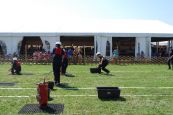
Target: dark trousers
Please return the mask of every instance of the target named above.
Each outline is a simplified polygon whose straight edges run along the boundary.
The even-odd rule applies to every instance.
[[[55,83],[60,83],[60,71],[61,65],[61,61],[55,60],[53,62],[53,67],[54,79]]]
[[[107,73],[111,72],[107,69],[106,70],[106,66],[109,64],[107,63],[103,63],[99,65],[98,68],[98,72],[101,73],[101,69]]]
[[[170,59],[168,59],[168,66],[170,70],[171,68],[171,63],[173,66],[173,61]],[[172,67],[172,69],[173,69],[173,68]]]
[[[62,74],[65,74],[66,72],[66,70],[68,66],[68,60],[67,59],[63,61],[62,66],[62,71],[61,69]]]

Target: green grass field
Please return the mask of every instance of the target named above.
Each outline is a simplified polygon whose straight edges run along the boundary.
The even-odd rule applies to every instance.
[[[49,103],[58,104],[64,104],[64,110],[63,115],[73,115],[77,114],[82,115],[173,115],[173,70],[168,70],[168,67],[165,65],[128,65],[124,66],[116,65],[110,65],[107,67],[111,72],[112,75],[109,76],[104,74],[91,74],[88,69],[97,65],[69,65],[68,72],[75,75],[75,77],[69,77],[61,76],[61,83],[67,84],[66,88],[72,88],[68,90],[60,87],[55,87],[55,90],[51,92],[52,101],[49,101]],[[8,75],[8,70],[11,66],[5,64],[0,66],[0,82],[14,82],[17,84],[14,86],[0,86],[0,115],[13,115],[17,114],[24,105],[29,104],[36,104],[38,103],[35,97],[37,93],[36,88],[36,83],[42,82],[44,77],[47,76],[47,80],[53,80],[53,74],[45,75],[52,70],[51,65],[22,65],[22,73],[24,74],[19,76],[15,75]],[[110,101],[103,101],[98,99],[96,89],[99,86],[117,86],[121,88],[121,96],[122,100]]]

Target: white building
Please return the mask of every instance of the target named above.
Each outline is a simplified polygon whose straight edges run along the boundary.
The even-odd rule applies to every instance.
[[[77,21],[62,23],[56,23],[50,26],[48,22],[46,25],[27,25],[20,27],[11,27],[9,26],[5,28],[0,28],[0,52],[4,55],[13,54],[14,52],[18,53],[25,52],[26,49],[32,45],[34,46],[42,46],[47,51],[52,51],[55,45],[55,41],[60,41],[65,44],[69,46],[69,43],[83,46],[83,45],[87,46],[93,45],[95,54],[99,50],[103,55],[112,56],[112,51],[115,47],[119,47],[123,55],[128,54],[132,55],[137,56],[137,54],[143,51],[146,57],[151,57],[151,42],[164,41],[169,41],[173,40],[173,27],[167,24],[160,21],[154,20],[101,20],[83,21],[75,20]],[[130,52],[126,52],[127,49]]]

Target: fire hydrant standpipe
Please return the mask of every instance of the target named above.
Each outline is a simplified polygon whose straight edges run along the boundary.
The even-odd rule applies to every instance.
[[[37,86],[37,91],[38,93],[36,97],[38,102],[39,102],[39,105],[41,109],[43,109],[47,107],[48,103],[48,84],[49,83],[45,82],[45,78],[43,83],[38,83]]]

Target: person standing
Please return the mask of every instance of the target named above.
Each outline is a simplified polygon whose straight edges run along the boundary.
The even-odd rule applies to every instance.
[[[67,52],[68,61],[71,62],[72,62],[73,51],[72,48],[69,48]]]
[[[80,47],[78,50],[78,64],[82,64],[82,49]]]
[[[113,58],[114,64],[117,64],[117,61],[119,56],[118,49],[116,47],[113,51]]]
[[[171,63],[173,66],[173,51],[172,49],[168,59],[168,66],[169,68],[167,69],[171,69]],[[173,68],[172,67],[172,69],[173,69]]]
[[[78,50],[78,46],[76,46],[73,52],[73,63],[76,65],[78,61],[78,52],[79,54]]]
[[[62,68],[61,73],[64,75],[66,75],[66,70],[68,66],[68,57],[67,52],[64,48],[64,55],[62,63]]]
[[[62,48],[61,47],[61,42],[56,42],[55,44],[55,48],[53,50],[53,56],[54,54],[53,59],[53,67],[54,79],[55,85],[58,85],[56,86],[60,85],[60,71],[62,63],[63,55],[64,57],[64,52]]]
[[[98,73],[101,73],[101,69],[107,73],[108,75],[110,72],[107,68],[106,70],[106,66],[110,63],[109,62],[106,58],[102,56],[100,52],[98,52],[97,51],[96,56],[100,59],[98,69]]]

